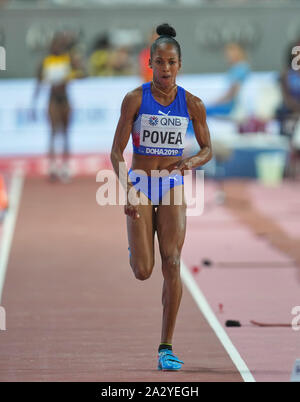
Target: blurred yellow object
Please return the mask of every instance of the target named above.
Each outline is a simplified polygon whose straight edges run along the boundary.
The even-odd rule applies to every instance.
[[[65,53],[64,54],[58,55],[51,54],[44,59],[43,64],[43,80],[51,84],[59,84],[64,82],[68,79],[71,72],[71,59],[69,54]]]
[[[110,75],[112,74],[112,70],[110,67],[110,56],[108,51],[106,50],[100,49],[102,50],[97,50],[93,52],[90,58],[89,63],[90,67],[89,68],[90,75],[95,76],[103,76]]]
[[[281,153],[260,153],[256,158],[256,165],[258,180],[266,186],[275,187],[279,186],[282,183],[285,165],[286,161],[286,157]]]
[[[85,75],[83,71],[81,70],[76,70],[72,69],[70,73],[68,75],[67,80],[71,80],[85,77]]]

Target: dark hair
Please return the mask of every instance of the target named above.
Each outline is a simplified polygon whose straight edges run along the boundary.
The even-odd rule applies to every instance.
[[[109,37],[107,33],[104,33],[96,37],[96,39],[94,43],[93,50],[105,49],[109,48]]]
[[[178,42],[174,39],[176,36],[176,32],[174,28],[168,24],[166,23],[165,23],[160,25],[156,28],[156,32],[159,36],[153,43],[150,50],[151,59],[156,50],[158,46],[164,43],[171,44],[175,47],[178,54],[178,57],[180,61],[181,59],[181,48]]]

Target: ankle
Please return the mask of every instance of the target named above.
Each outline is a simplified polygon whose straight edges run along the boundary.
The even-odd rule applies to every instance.
[[[159,352],[164,349],[167,349],[172,351],[172,344],[162,342],[162,344],[161,342],[158,349],[158,353]]]

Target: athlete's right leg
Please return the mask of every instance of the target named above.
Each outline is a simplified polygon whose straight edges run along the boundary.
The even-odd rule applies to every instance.
[[[66,101],[60,105],[60,117],[62,125],[63,135],[64,146],[63,147],[63,153],[64,159],[68,159],[70,153],[69,144],[69,129],[70,117],[71,111],[69,103]]]
[[[50,125],[50,131],[49,148],[48,152],[49,168],[49,174],[51,179],[56,179],[57,174],[56,163],[55,144],[55,140],[59,127],[59,112],[58,112],[56,103],[50,99],[48,112]]]
[[[154,266],[154,246],[155,224],[155,211],[153,205],[139,205],[139,212],[140,218],[136,219],[127,216],[127,228],[130,256],[130,264],[136,278],[140,280],[145,280],[150,277]],[[143,197],[142,193],[140,197]]]
[[[67,101],[62,104],[61,103],[60,109],[62,125],[63,143],[63,162],[61,172],[61,177],[62,181],[67,182],[70,180],[69,160],[70,156],[69,135],[69,128],[70,116],[71,110],[68,102]]]

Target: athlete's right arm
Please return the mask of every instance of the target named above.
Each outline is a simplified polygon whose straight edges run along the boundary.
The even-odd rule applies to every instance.
[[[141,91],[137,89],[126,95],[122,103],[121,109],[121,113],[114,137],[110,158],[115,172],[125,190],[127,195],[130,190],[133,186],[129,178],[126,164],[123,155],[123,153],[128,143],[132,129],[134,120],[140,107],[141,101]],[[125,213],[133,218],[138,218],[139,216],[137,206],[127,205],[125,208]]]
[[[37,74],[37,79],[36,86],[34,94],[35,99],[38,96],[40,87],[42,81],[43,71],[43,62],[42,62],[38,65]]]
[[[31,110],[31,114],[34,121],[36,118],[36,111],[35,113],[36,102],[38,98],[40,91],[42,81],[43,69],[43,63],[41,62],[38,67],[37,72],[37,79],[35,87],[32,98]]]

